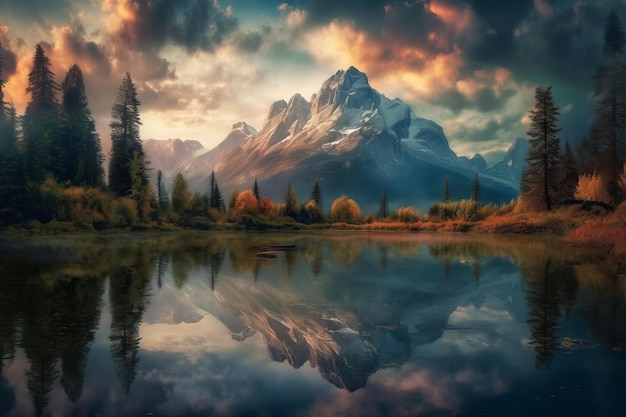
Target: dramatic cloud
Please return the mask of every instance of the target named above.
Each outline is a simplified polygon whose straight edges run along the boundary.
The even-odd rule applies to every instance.
[[[230,8],[223,9],[216,1],[208,0],[104,0],[102,4],[102,10],[111,14],[109,28],[112,34],[127,47],[142,49],[154,49],[159,50],[167,44],[171,44],[185,48],[189,53],[197,50],[210,51],[214,49],[222,43],[228,35],[232,34],[238,27],[238,21],[232,14]]]

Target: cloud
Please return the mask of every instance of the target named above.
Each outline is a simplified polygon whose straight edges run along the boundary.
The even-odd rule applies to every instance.
[[[217,1],[201,0],[104,0],[102,4],[102,10],[109,14],[108,30],[117,41],[122,42],[125,46],[143,50],[160,50],[169,44],[181,47],[190,52],[199,51],[211,51],[224,42],[226,38],[238,29],[238,20],[233,16],[230,8],[222,8]]]
[[[6,80],[14,74],[15,74],[17,67],[17,54],[10,49],[11,42],[9,41],[8,34],[9,30],[8,26],[0,25],[0,53],[2,60],[2,79]]]
[[[238,51],[246,53],[253,53],[259,51],[266,40],[270,35],[272,31],[271,26],[265,26],[260,30],[239,31],[234,37],[234,43]]]

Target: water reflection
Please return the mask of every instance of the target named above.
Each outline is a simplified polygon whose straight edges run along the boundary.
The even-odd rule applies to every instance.
[[[80,403],[85,384],[96,384],[85,376],[96,334],[102,334],[117,378],[110,386],[119,386],[121,398],[139,398],[145,390],[133,391],[135,385],[144,386],[153,376],[139,378],[144,360],[150,375],[159,374],[171,357],[160,363],[142,341],[142,327],[166,323],[169,327],[201,322],[209,315],[219,320],[233,342],[248,350],[260,339],[266,348],[265,358],[302,371],[307,363],[326,381],[355,397],[344,397],[348,408],[357,407],[356,401],[383,401],[394,413],[408,406],[393,401],[416,401],[411,410],[461,412],[472,403],[468,395],[502,395],[514,381],[488,385],[485,374],[504,375],[509,355],[521,358],[530,350],[537,368],[554,369],[555,358],[581,347],[615,351],[623,369],[626,343],[626,288],[619,260],[601,259],[534,240],[483,237],[410,235],[290,235],[174,234],[170,235],[96,238],[87,242],[2,243],[0,254],[0,345],[5,389],[0,389],[0,411],[18,415],[19,379],[6,366],[18,367],[20,354],[27,360],[22,372],[35,416],[45,412],[56,389],[64,392],[70,403]],[[471,367],[457,370],[450,366],[465,357],[503,342],[507,345],[483,364],[481,353]],[[426,399],[425,385],[436,383],[457,394],[450,402]],[[198,334],[169,342],[181,350],[198,343]],[[193,359],[210,358],[211,367],[220,366],[210,344]],[[371,385],[388,396],[365,399],[359,391]],[[270,257],[259,257],[260,246],[286,247]],[[318,386],[302,404],[314,402],[323,390]],[[474,393],[461,395],[460,388],[475,383]],[[311,414],[329,409],[318,404]],[[407,394],[416,390],[422,393],[417,399]],[[517,369],[508,378],[524,375]],[[181,379],[188,369],[181,365]],[[290,412],[273,409],[276,415]],[[450,377],[460,386],[450,385]]]

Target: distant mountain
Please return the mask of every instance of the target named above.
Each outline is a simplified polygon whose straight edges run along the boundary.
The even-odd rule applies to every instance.
[[[523,170],[526,168],[527,164],[526,158],[529,147],[528,141],[524,139],[517,139],[508,150],[502,161],[499,162],[490,167],[485,169],[481,172],[494,178],[501,179],[519,190]]]
[[[283,201],[287,183],[291,183],[300,198],[307,198],[314,180],[318,180],[325,200],[328,204],[341,194],[346,194],[358,201],[365,212],[375,210],[383,187],[392,206],[414,205],[424,209],[441,197],[444,180],[448,176],[452,199],[469,198],[475,171],[484,172],[482,157],[460,158],[451,150],[442,128],[434,122],[416,116],[410,106],[397,99],[392,100],[379,93],[370,86],[366,75],[351,66],[347,71],[340,70],[323,83],[310,102],[297,93],[288,101],[281,100],[272,104],[261,129],[257,132],[245,124],[236,124],[233,131],[215,148],[198,156],[184,159],[177,169],[184,174],[193,188],[200,190],[206,189],[209,173],[214,169],[223,194],[227,194],[232,186],[242,189],[251,187],[256,177],[263,194],[277,201]],[[485,201],[505,202],[517,196],[517,189],[507,181],[485,174],[481,176],[482,194]],[[157,164],[163,159],[154,157],[147,149],[153,168],[165,170]]]
[[[155,172],[160,169],[166,177],[177,172],[186,161],[192,160],[207,151],[200,142],[193,140],[187,140],[175,139],[161,140],[149,139],[142,142],[144,151],[148,157],[151,166]]]

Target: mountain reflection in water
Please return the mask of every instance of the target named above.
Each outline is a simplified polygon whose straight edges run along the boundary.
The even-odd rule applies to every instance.
[[[582,400],[590,415],[612,415],[623,408],[626,335],[626,281],[621,260],[562,247],[558,241],[487,236],[410,234],[276,234],[181,233],[161,235],[138,235],[0,242],[0,347],[1,351],[0,414],[13,415],[294,415],[529,415],[551,415],[578,411]],[[596,398],[583,387],[602,385],[604,393]],[[270,363],[288,363],[293,371]],[[308,369],[320,373],[316,380]]]

